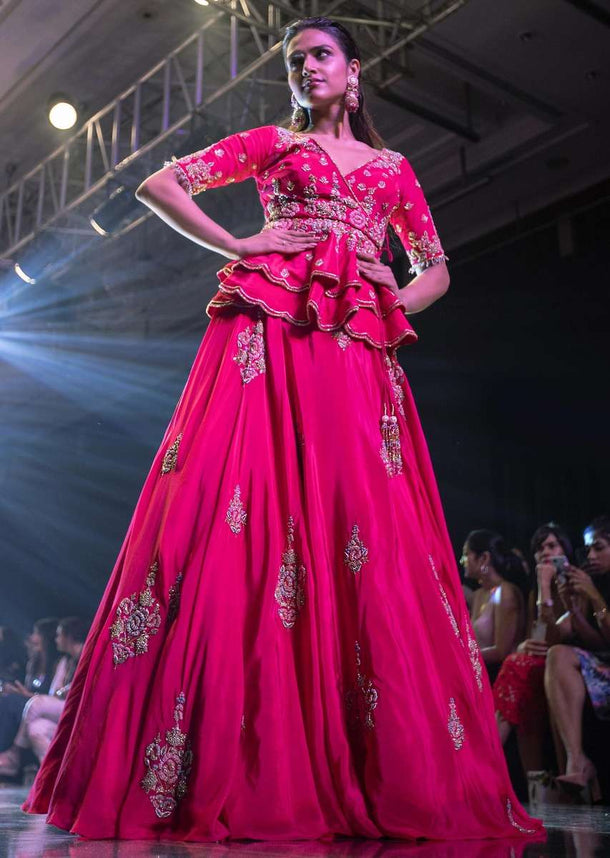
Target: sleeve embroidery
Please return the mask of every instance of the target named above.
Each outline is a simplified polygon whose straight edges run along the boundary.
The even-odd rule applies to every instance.
[[[179,183],[191,196],[212,188],[221,187],[234,182],[240,182],[256,175],[265,162],[268,155],[272,150],[275,132],[274,126],[265,126],[255,129],[230,135],[197,152],[166,162],[166,166],[172,166]]]
[[[403,158],[400,180],[400,199],[390,218],[391,223],[402,242],[411,263],[409,273],[418,274],[433,265],[448,261],[448,258],[444,252],[428,205],[420,185],[407,159]]]

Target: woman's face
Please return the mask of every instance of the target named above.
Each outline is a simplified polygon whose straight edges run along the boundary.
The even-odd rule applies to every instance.
[[[42,637],[37,629],[33,629],[29,636],[27,640],[27,644],[28,648],[32,653],[41,651],[43,647],[43,641]]]
[[[298,33],[288,44],[286,55],[286,62],[289,86],[301,106],[310,110],[339,101],[344,97],[348,75],[353,73],[358,74],[360,66],[359,61],[355,59],[347,61],[339,45],[329,32],[315,29],[307,29]]]
[[[477,581],[480,577],[481,557],[476,555],[474,551],[466,544],[464,544],[460,563],[464,570],[464,575],[466,579]]]
[[[601,575],[610,573],[610,541],[606,538],[594,533],[591,543],[587,547],[587,571],[592,575]]]
[[[544,540],[539,547],[534,556],[537,564],[550,562],[552,557],[561,556],[565,554],[564,550],[557,538],[553,533],[550,533]]]

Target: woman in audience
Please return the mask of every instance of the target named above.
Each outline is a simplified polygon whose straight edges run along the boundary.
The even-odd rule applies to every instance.
[[[22,768],[22,755],[26,749],[31,748],[38,760],[42,761],[55,732],[86,636],[87,630],[85,623],[79,617],[69,617],[60,620],[57,627],[56,642],[58,651],[63,654],[58,663],[47,694],[34,694],[27,702],[23,710],[20,726],[12,746],[0,754],[0,777],[16,777]]]
[[[562,612],[556,581],[556,568],[553,564],[553,558],[565,557],[569,563],[573,558],[572,546],[566,532],[553,522],[539,526],[531,539],[531,551],[536,563],[536,591],[532,592],[529,607],[526,639],[519,644],[516,651],[505,659],[493,687],[496,715],[501,741],[505,743],[514,727],[517,732],[519,753],[524,772],[545,769],[544,754],[549,727],[549,720],[544,685],[544,675],[548,646],[559,641],[559,631],[555,624]]]
[[[465,569],[465,577],[477,581],[481,587],[475,592],[471,612],[471,618],[483,659],[491,676],[495,675],[505,657],[513,651],[523,634],[524,620],[524,599],[525,575],[521,560],[506,544],[502,536],[490,530],[475,530],[470,533],[465,542],[461,562]]]
[[[545,674],[545,687],[551,715],[557,727],[566,757],[565,774],[557,779],[568,790],[580,793],[585,800],[596,801],[601,798],[596,770],[593,762],[584,754],[582,742],[582,720],[585,701],[588,696],[596,716],[602,720],[610,720],[610,633],[608,627],[608,604],[610,600],[610,515],[596,518],[585,531],[585,543],[587,547],[587,572],[570,565],[566,582],[559,584],[559,594],[566,611],[559,623],[562,639],[567,643],[554,646],[549,650]]]
[[[56,618],[45,618],[37,621],[26,641],[28,656],[23,683],[18,680],[4,683],[0,700],[0,751],[4,751],[12,744],[18,730],[26,701],[35,694],[44,694],[48,691],[58,656],[55,644],[55,638],[58,622]]]

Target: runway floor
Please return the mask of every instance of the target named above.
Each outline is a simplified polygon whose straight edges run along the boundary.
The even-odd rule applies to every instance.
[[[303,841],[282,842],[240,841],[201,844],[142,841],[87,841],[46,825],[44,817],[22,814],[20,805],[28,791],[24,788],[1,788],[0,793],[0,858],[29,858],[33,856],[55,857],[76,855],[80,858],[150,858],[160,856],[209,856],[213,858],[229,858],[231,852],[243,858],[264,858],[268,856],[287,856],[291,858],[389,858],[510,858],[536,858],[540,856],[579,858],[599,858],[610,855],[610,807],[547,806],[536,810],[534,814],[544,819],[548,834],[546,842],[525,844],[518,840],[407,843],[403,841],[368,841],[347,839],[330,843]]]

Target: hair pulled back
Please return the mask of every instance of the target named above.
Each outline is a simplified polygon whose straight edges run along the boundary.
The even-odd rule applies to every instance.
[[[341,24],[324,17],[308,17],[297,21],[286,29],[282,45],[283,56],[285,63],[289,42],[299,33],[308,29],[314,29],[326,32],[332,37],[339,46],[347,61],[354,59],[360,60],[360,54],[357,44],[347,29]],[[383,142],[373,123],[365,104],[365,94],[360,75],[359,78],[358,93],[359,103],[358,110],[353,113],[347,113],[352,133],[356,139],[374,148],[383,149]],[[295,130],[303,131],[309,123],[309,112],[303,108],[308,118],[301,128]]]
[[[498,574],[507,581],[517,586],[525,593],[527,586],[526,576],[522,561],[518,556],[508,545],[503,536],[496,532],[486,529],[478,529],[470,532],[466,539],[466,547],[478,556],[489,551],[490,563]]]

